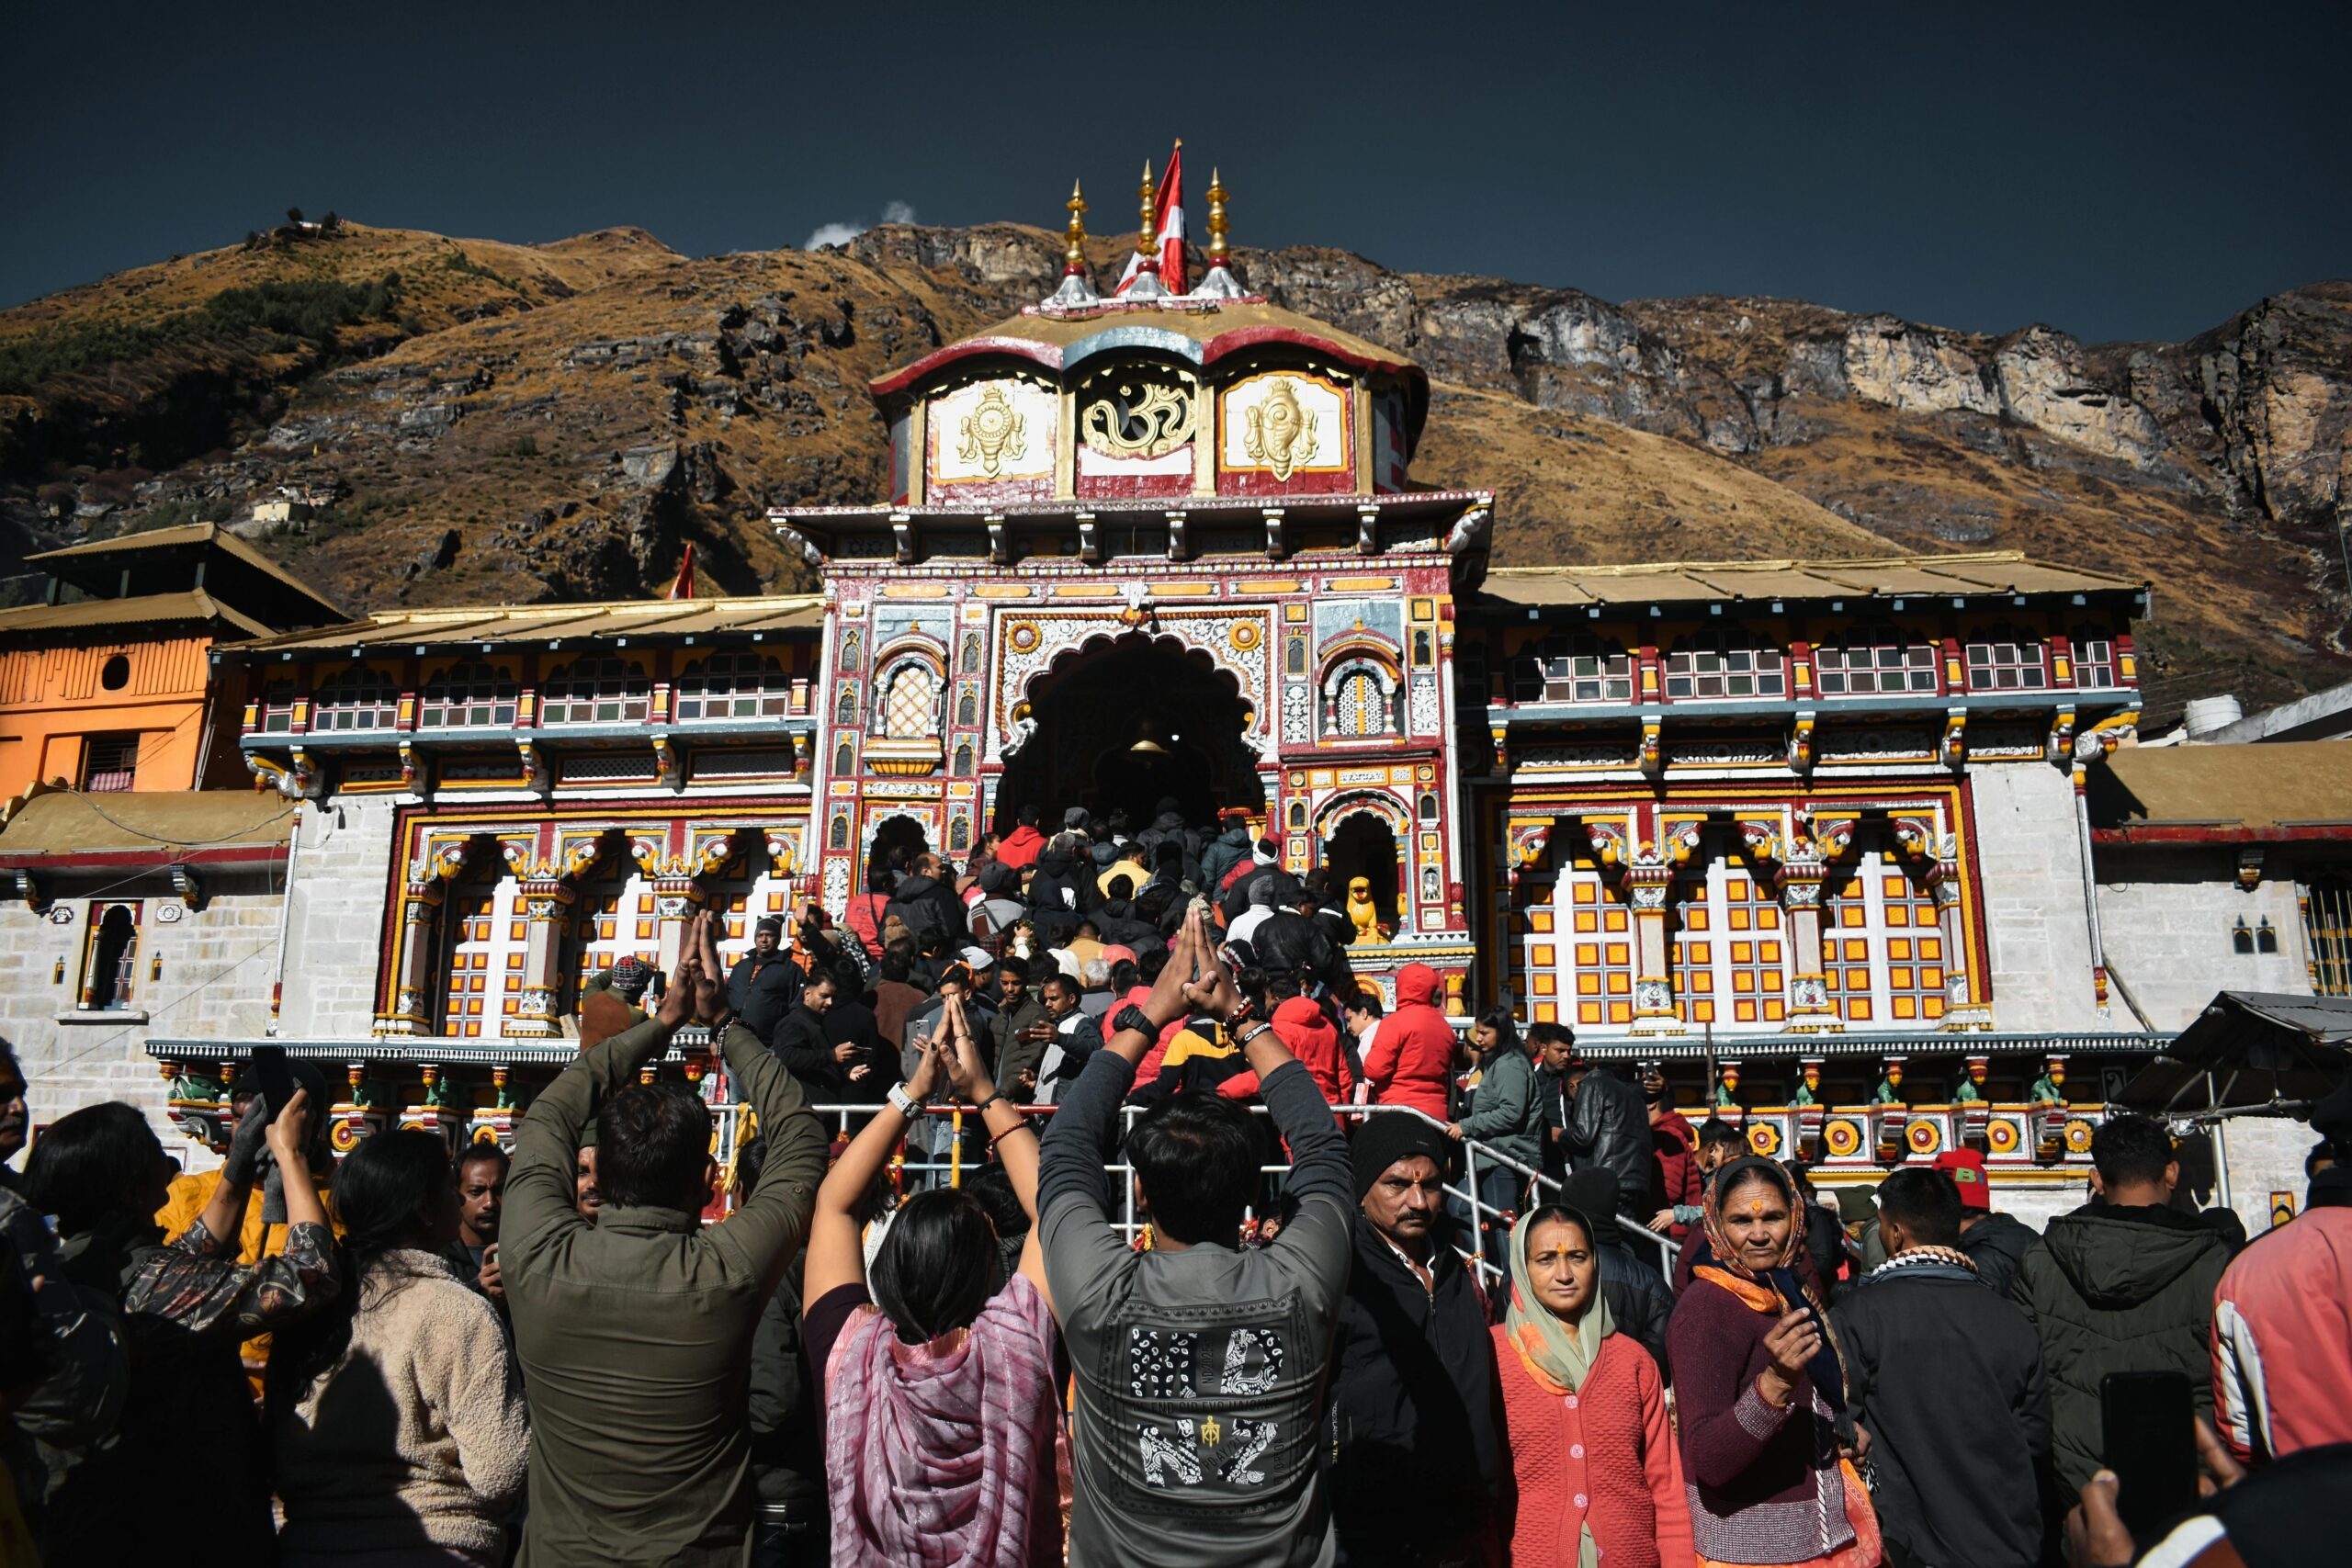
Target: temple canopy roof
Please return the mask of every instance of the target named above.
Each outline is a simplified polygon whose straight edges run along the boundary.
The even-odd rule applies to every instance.
[[[229,645],[222,650],[250,657],[345,649],[356,655],[369,650],[594,641],[621,644],[633,637],[663,640],[799,633],[813,637],[822,622],[821,600],[813,594],[746,598],[463,607],[382,612],[345,624]]]
[[[1489,569],[1484,598],[1510,606],[1541,607],[1777,602],[1813,603],[1911,595],[1928,599],[2067,595],[2146,598],[2149,585],[2123,578],[2040,562],[2015,551],[1960,555],[1808,561],[1780,559],[1721,562],[1674,562],[1609,566],[1502,567]]]

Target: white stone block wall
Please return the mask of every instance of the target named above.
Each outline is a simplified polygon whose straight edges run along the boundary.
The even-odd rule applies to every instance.
[[[119,1099],[144,1110],[167,1150],[193,1170],[218,1163],[172,1126],[164,1111],[165,1084],[144,1045],[150,1036],[254,1038],[266,1027],[279,931],[281,866],[210,870],[202,908],[186,909],[160,871],[118,886],[86,880],[61,887],[53,908],[71,912],[71,922],[61,922],[16,902],[0,907],[0,1031],[15,1044],[28,1080],[32,1122],[36,1128],[86,1105]],[[127,1010],[77,1012],[91,897],[99,888],[107,901],[137,899],[141,906],[134,976]],[[160,918],[167,906],[180,909],[175,921]]]
[[[2097,852],[2099,908],[2110,965],[2158,1030],[2177,1031],[2187,1027],[2219,991],[2244,990],[2310,994],[2304,937],[2292,870],[2274,854],[2264,879],[2249,892],[2236,882],[2236,851],[2229,848],[2106,847]],[[2233,950],[2232,932],[2241,916],[2251,929],[2267,918],[2279,937],[2277,954],[2239,954]]]
[[[2219,1143],[2227,1166],[2231,1204],[2244,1221],[2249,1236],[2260,1236],[2271,1228],[2271,1194],[2282,1191],[2292,1195],[2297,1214],[2304,1210],[2308,1183],[2303,1162],[2318,1137],[2307,1122],[2285,1117],[2237,1117],[2222,1123]]]
[[[384,797],[343,797],[322,807],[307,807],[296,863],[281,1032],[289,1039],[368,1039],[373,1025],[380,964],[387,961],[384,921],[391,887],[395,806]]]
[[[1971,769],[1981,894],[1992,968],[1992,1009],[1996,1028],[2008,1032],[2127,1030],[2137,1026],[2120,1003],[2104,1018],[2098,1010],[2093,983],[2088,910],[2075,799],[2068,773],[2041,762],[2003,762]]]

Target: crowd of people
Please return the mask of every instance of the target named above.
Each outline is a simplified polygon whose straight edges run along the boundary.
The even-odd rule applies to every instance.
[[[1389,1009],[1351,973],[1349,923],[1325,879],[1295,877],[1243,829],[1197,831],[1170,809],[1140,832],[1074,811],[1049,838],[1031,813],[960,870],[922,851],[880,863],[838,928],[815,907],[757,924],[748,955],[722,961],[716,917],[696,916],[671,974],[628,960],[582,999],[582,1052],[532,1102],[507,1152],[410,1130],[368,1136],[338,1161],[324,1136],[325,1081],[299,1061],[291,1097],[239,1096],[218,1172],[182,1176],[135,1108],[98,1104],[46,1126],[20,1175],[0,1162],[0,1562],[281,1562],[304,1568],[602,1563],[1408,1568],[1789,1565],[1792,1568],[2101,1568],[2328,1561],[2335,1521],[2308,1526],[2352,1479],[2352,1102],[2321,1106],[2306,1213],[2255,1243],[2188,1201],[2165,1127],[2117,1113],[2094,1134],[2089,1201],[2038,1235],[1993,1206],[1981,1156],[1960,1149],[1825,1203],[1803,1168],[1756,1156],[1736,1126],[1677,1115],[1657,1066],[1630,1080],[1582,1056],[1569,1030],[1494,1010],[1458,1037],[1434,972],[1406,965]],[[2209,1495],[2142,1495],[2102,1406],[2116,1374],[2167,1379]],[[720,1168],[710,1105],[659,1063],[690,1025],[707,1038],[755,1134]],[[24,1151],[32,1085],[0,1056],[0,1158]],[[837,1142],[825,1105],[860,1106]]]

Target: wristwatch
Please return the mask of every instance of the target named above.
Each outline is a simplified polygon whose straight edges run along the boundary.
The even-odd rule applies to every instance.
[[[1130,1030],[1153,1036],[1159,1033],[1159,1026],[1154,1024],[1139,1005],[1130,1004],[1118,1011],[1112,1020],[1114,1033]]]
[[[910,1121],[917,1118],[919,1111],[918,1102],[908,1093],[903,1082],[893,1086],[888,1089],[887,1097],[888,1103],[903,1116]]]

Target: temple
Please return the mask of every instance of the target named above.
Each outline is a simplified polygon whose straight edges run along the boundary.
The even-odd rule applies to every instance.
[[[2150,613],[2146,585],[2009,555],[1499,568],[1489,560],[1507,500],[1412,482],[1430,385],[1410,359],[1247,292],[1224,256],[1223,186],[1212,189],[1210,267],[1193,288],[1098,295],[1085,271],[1074,196],[1070,265],[1049,299],[872,385],[892,446],[888,492],[861,506],[780,507],[768,519],[817,577],[813,596],[394,612],[220,647],[220,687],[243,693],[239,748],[268,797],[297,807],[283,833],[282,931],[259,969],[288,979],[263,1028],[149,1033],[177,1121],[208,1136],[237,1060],[263,1037],[344,1066],[345,1142],[394,1121],[502,1138],[536,1086],[574,1052],[580,982],[624,953],[669,963],[690,913],[723,912],[731,958],[758,918],[813,897],[839,914],[886,850],[921,843],[961,859],[1024,805],[1148,816],[1169,799],[1195,822],[1245,823],[1296,871],[1327,866],[1370,908],[1350,957],[1359,978],[1385,991],[1407,962],[1435,967],[1459,1021],[1497,1001],[1572,1026],[1593,1055],[1664,1062],[1679,1103],[1743,1122],[1753,1147],[1855,1178],[1968,1142],[2020,1197],[2078,1191],[2099,1103],[2188,1017],[2151,1017],[2123,996],[2108,951],[2091,788],[2139,717],[2131,622]],[[31,909],[71,905],[64,870],[22,885]],[[2335,840],[2310,876],[2340,876]]]

